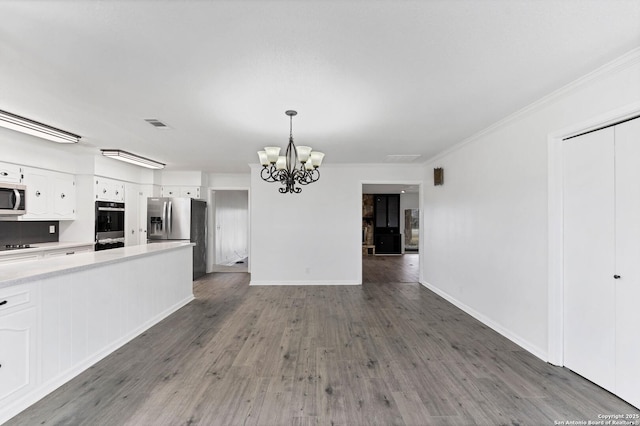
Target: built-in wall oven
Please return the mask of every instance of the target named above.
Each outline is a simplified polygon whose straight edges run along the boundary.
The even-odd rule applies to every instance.
[[[125,245],[125,221],[124,217],[125,213],[125,204],[116,202],[96,201],[95,212],[96,216],[95,227],[96,238],[95,249],[96,251],[122,247]]]
[[[26,186],[18,184],[6,183],[0,183],[0,215],[21,215],[26,213],[25,206]]]

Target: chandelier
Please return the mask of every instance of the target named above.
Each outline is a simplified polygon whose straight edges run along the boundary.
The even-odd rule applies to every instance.
[[[325,153],[313,151],[311,147],[305,146],[295,146],[292,135],[292,122],[293,116],[297,115],[297,111],[289,110],[284,113],[290,117],[290,131],[289,142],[286,149],[285,155],[279,155],[281,147],[265,147],[265,151],[259,151],[258,156],[263,167],[261,171],[261,177],[264,181],[272,183],[277,181],[284,186],[278,189],[280,193],[299,193],[303,190],[297,185],[307,185],[319,180],[320,174],[318,169],[322,162]]]

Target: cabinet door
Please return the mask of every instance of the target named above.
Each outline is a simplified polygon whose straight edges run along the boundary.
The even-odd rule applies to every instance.
[[[163,186],[162,189],[162,197],[176,197],[180,196],[180,187],[174,186]]]
[[[50,178],[45,171],[29,170],[24,173],[24,183],[27,187],[26,200],[25,199],[27,213],[21,218],[28,219],[39,219],[46,218],[49,213],[49,201],[52,195],[51,190]]]
[[[5,163],[0,163],[0,182],[16,183],[20,183],[22,180],[22,176],[21,167],[17,165]]]
[[[100,178],[96,178],[96,186],[95,195],[97,200],[103,201],[124,202],[124,198],[125,192],[124,187],[124,183],[108,179]]]
[[[375,228],[383,228],[387,227],[387,197],[383,195],[380,195],[375,197]]]
[[[71,175],[59,175],[53,179],[53,202],[54,216],[60,219],[75,219],[75,178]]]
[[[180,197],[186,197],[190,198],[199,199],[200,197],[200,188],[198,187],[189,186],[187,187],[181,187],[180,190]]]
[[[120,182],[114,182],[113,185],[113,191],[112,200],[118,202],[124,202],[125,200],[125,187],[124,183]]]
[[[109,182],[99,178],[95,179],[95,196],[96,200],[106,201],[110,201],[111,199],[112,188]]]
[[[36,317],[35,308],[29,308],[11,314],[0,316],[0,402],[19,396],[35,384],[35,369]]]

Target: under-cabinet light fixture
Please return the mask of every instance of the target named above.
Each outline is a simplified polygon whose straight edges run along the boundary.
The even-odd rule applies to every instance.
[[[165,164],[121,150],[117,149],[102,149],[102,155],[108,157],[125,162],[136,165],[152,169],[161,169],[165,167]]]
[[[13,130],[59,143],[78,143],[81,137],[75,134],[20,116],[15,114],[0,110],[0,126]]]

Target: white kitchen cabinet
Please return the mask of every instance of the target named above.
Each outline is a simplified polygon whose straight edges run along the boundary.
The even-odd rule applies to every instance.
[[[17,183],[21,183],[22,179],[22,171],[21,166],[7,163],[0,163],[0,182]]]
[[[30,391],[36,385],[37,373],[37,362],[36,358],[37,344],[37,320],[35,304],[32,293],[33,287],[29,285],[24,285],[0,289],[0,405],[8,405]]]
[[[25,168],[23,183],[27,186],[26,199],[26,207],[27,213],[19,218],[22,220],[71,220],[75,219],[76,200],[75,193],[75,176],[68,174],[39,169]]]
[[[172,185],[168,186],[162,186],[162,197],[185,197],[197,199],[200,199],[201,191],[200,186],[183,186]]]
[[[25,172],[24,182],[27,187],[25,204],[26,204],[27,213],[21,217],[24,219],[48,219],[49,209],[49,200],[53,198],[52,189],[49,180],[49,178],[44,170],[38,170],[34,169]]]
[[[125,196],[125,187],[124,183],[119,181],[110,179],[97,177],[95,180],[95,199],[101,201],[124,202]]]
[[[53,177],[53,206],[54,218],[60,219],[74,219],[75,217],[76,201],[75,180],[73,176],[69,175],[59,175]]]

